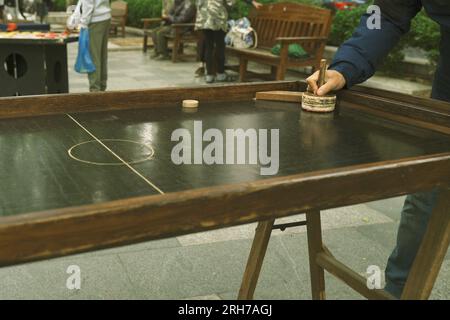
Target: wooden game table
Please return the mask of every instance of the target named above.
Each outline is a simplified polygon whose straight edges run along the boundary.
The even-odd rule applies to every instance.
[[[78,35],[67,35],[62,33],[46,32],[25,32],[17,31],[15,32],[0,32],[0,64],[5,67],[0,69],[0,97],[44,94],[63,93],[69,92],[67,56],[67,44],[78,40]]]
[[[302,82],[289,81],[177,88],[5,98],[0,98],[0,143],[2,147],[0,173],[0,267],[134,243],[255,222],[259,223],[238,298],[252,298],[275,219],[301,213],[306,213],[313,299],[325,299],[324,270],[328,271],[368,298],[392,299],[384,290],[367,290],[365,279],[334,258],[322,242],[320,210],[355,204],[439,188],[440,196],[402,296],[406,299],[425,299],[429,296],[450,242],[450,104],[433,100],[360,87],[338,93],[337,109],[331,114],[314,114],[299,110],[300,102],[289,102],[307,86]],[[193,121],[202,121],[203,128],[279,129],[279,170],[275,176],[261,176],[261,165],[176,165],[171,160],[171,151],[175,144],[170,137],[176,128],[193,129]],[[295,92],[285,102],[254,99],[256,92],[285,91]],[[182,110],[181,101],[185,99],[198,99],[201,105],[195,113]]]

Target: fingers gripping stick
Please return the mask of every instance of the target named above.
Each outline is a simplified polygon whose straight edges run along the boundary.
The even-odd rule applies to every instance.
[[[313,112],[330,112],[334,111],[336,102],[336,95],[332,94],[325,95],[323,96],[319,96],[309,92],[304,92],[302,99],[302,109]],[[326,59],[322,59],[320,63],[320,67],[318,83],[319,88],[325,84],[326,80],[325,78],[327,69],[327,63]]]

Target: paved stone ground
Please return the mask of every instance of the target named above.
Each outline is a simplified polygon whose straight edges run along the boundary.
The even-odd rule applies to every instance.
[[[232,299],[236,298],[255,228],[255,224],[144,243],[0,269],[0,299],[221,299]],[[383,271],[387,258],[395,243],[396,231],[403,198],[396,198],[359,205],[331,210],[323,212],[324,241],[337,257],[365,276],[368,265],[378,265]],[[284,232],[275,232],[271,239],[255,295],[255,299],[311,299],[310,291],[306,235],[304,227],[297,227]],[[155,62],[139,51],[111,51],[109,62],[109,90],[173,86],[204,85],[203,80],[193,76],[197,63]],[[432,295],[432,299],[450,299],[450,256],[448,253]],[[328,299],[361,299],[360,296],[328,274],[326,280]],[[70,290],[66,289],[67,269],[69,265],[78,265],[81,269],[82,281],[80,290]],[[84,92],[88,89],[86,76],[74,73],[71,67],[70,74],[70,92]],[[75,47],[71,44],[69,52],[70,67],[74,65]],[[399,87],[399,80],[378,81],[384,85],[397,84],[390,89]],[[416,85],[403,82],[404,91],[412,90]],[[292,72],[287,79],[298,79],[299,75]],[[297,218],[289,217],[288,222]]]

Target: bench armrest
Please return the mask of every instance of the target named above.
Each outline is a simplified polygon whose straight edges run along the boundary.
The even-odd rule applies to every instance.
[[[142,21],[140,22],[143,22],[143,28],[144,30],[148,28],[147,27],[151,24],[153,24],[161,22],[163,20],[160,18],[144,18],[140,20]]]
[[[174,23],[176,24],[171,24],[171,27],[175,28],[179,28],[194,27],[195,25],[195,23]]]
[[[283,43],[282,44],[286,43],[286,44],[306,42],[324,42],[328,41],[328,38],[326,37],[280,37],[276,38],[276,41]]]
[[[162,18],[143,18],[142,17],[141,22],[157,22],[162,21]]]

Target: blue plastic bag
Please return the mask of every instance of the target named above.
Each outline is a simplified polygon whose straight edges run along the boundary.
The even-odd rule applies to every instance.
[[[79,40],[78,53],[75,65],[75,71],[79,73],[90,73],[95,72],[96,68],[91,58],[90,51],[89,46],[90,48],[89,41],[89,30],[86,28],[81,28],[79,36]]]

